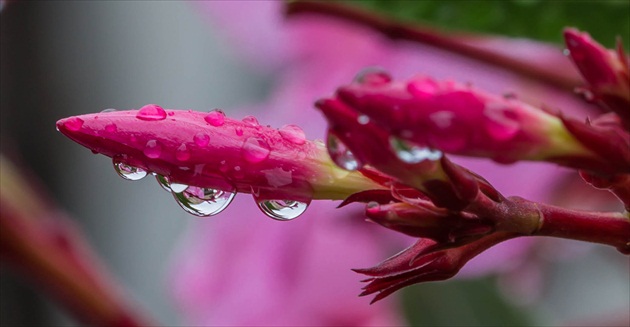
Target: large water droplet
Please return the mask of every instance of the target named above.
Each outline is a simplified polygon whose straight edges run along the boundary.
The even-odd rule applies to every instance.
[[[147,171],[141,168],[131,166],[118,160],[117,158],[114,158],[113,163],[115,170],[118,174],[118,175],[127,180],[135,181],[143,178],[147,175]]]
[[[149,158],[155,159],[160,157],[161,153],[161,145],[155,140],[150,140],[146,143],[143,153]]]
[[[164,120],[167,115],[166,111],[161,107],[157,105],[153,104],[147,104],[139,109],[136,115],[136,118],[147,121],[155,121]]]
[[[362,165],[355,157],[354,155],[347,147],[337,136],[330,132],[329,131],[327,138],[327,148],[329,155],[333,161],[340,167],[344,169],[352,171],[359,169]]]
[[[391,75],[383,69],[379,67],[370,67],[365,69],[360,72],[355,76],[354,81],[360,84],[371,86],[380,86],[389,84],[392,80]]]
[[[174,197],[182,209],[189,213],[197,216],[204,217],[215,215],[224,210],[230,203],[234,197],[235,192],[226,191],[209,188],[205,188],[190,186],[185,191],[178,193],[173,193]]]
[[[204,120],[208,123],[213,126],[218,127],[223,125],[225,121],[225,115],[222,110],[217,109],[215,109],[211,111],[204,117]]]
[[[269,155],[271,151],[269,146],[264,140],[252,137],[250,137],[244,142],[242,147],[243,153],[243,157],[249,162],[253,163],[257,163],[262,161],[266,159]]]
[[[390,139],[390,145],[392,149],[398,158],[402,161],[409,164],[413,164],[418,163],[425,160],[435,161],[441,159],[442,155],[443,155],[441,151],[431,149],[427,147],[422,147],[396,137],[392,136]]]
[[[181,144],[176,150],[176,159],[180,161],[186,161],[190,159],[191,155],[191,153],[187,148],[186,144]]]
[[[68,130],[73,131],[79,131],[82,126],[84,122],[81,118],[77,117],[70,117],[72,118],[68,118],[64,123],[64,125]]]
[[[282,137],[288,141],[295,144],[300,145],[304,144],[306,141],[305,133],[299,126],[290,124],[286,125],[279,129],[279,132]]]
[[[269,217],[276,220],[285,221],[292,220],[296,218],[306,211],[308,204],[303,202],[290,200],[264,200],[257,203],[262,212],[266,214]]]
[[[210,140],[210,138],[207,134],[203,133],[198,133],[194,135],[193,139],[194,143],[200,147],[204,147],[208,145]]]

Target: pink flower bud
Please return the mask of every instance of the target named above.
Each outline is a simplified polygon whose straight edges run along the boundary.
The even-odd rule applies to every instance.
[[[589,85],[588,89],[584,91],[587,100],[598,103],[620,115],[628,124],[630,120],[630,86],[629,59],[624,53],[621,41],[618,42],[616,51],[607,49],[592,39],[588,33],[581,32],[572,28],[567,28],[564,33],[567,49],[571,58]]]
[[[306,140],[303,133],[294,126],[285,127],[279,130],[259,125],[255,119],[233,120],[218,111],[207,113],[177,110],[165,110],[155,105],[148,105],[138,110],[102,112],[63,119],[57,122],[57,128],[65,135],[93,151],[113,158],[119,172],[124,176],[133,177],[133,174],[151,172],[159,175],[163,184],[174,183],[198,187],[189,190],[184,196],[200,197],[204,188],[229,192],[253,193],[258,200],[290,200],[308,203],[312,199],[342,199],[353,193],[367,189],[381,188],[376,183],[356,172],[347,172],[336,167],[329,159],[323,144]]]
[[[391,145],[406,148],[430,148],[454,154],[490,158],[501,163],[511,163],[521,160],[538,160],[549,161],[578,168],[599,169],[605,171],[619,169],[618,165],[590,148],[566,126],[563,118],[514,99],[492,95],[468,86],[448,81],[438,82],[426,77],[417,77],[407,81],[396,81],[375,85],[367,83],[355,83],[339,88],[334,99],[319,103],[339,102],[335,106],[353,113],[355,117],[362,117],[383,130],[382,134],[392,140]],[[582,162],[589,163],[582,166]]]

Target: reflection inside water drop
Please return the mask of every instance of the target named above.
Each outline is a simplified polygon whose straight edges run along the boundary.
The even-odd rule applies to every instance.
[[[337,136],[330,132],[329,131],[327,138],[327,148],[329,155],[334,162],[340,167],[347,170],[351,171],[359,169],[362,165],[360,163],[355,157],[354,155],[347,147]]]
[[[120,176],[125,179],[134,181],[139,180],[143,178],[147,175],[147,171],[141,168],[131,166],[115,159],[114,159],[113,163],[115,170],[118,174]]]
[[[184,211],[197,216],[204,217],[215,215],[221,212],[230,204],[236,193],[232,192],[209,188],[205,188],[190,186],[183,191],[178,193],[173,192],[173,196]]]
[[[266,200],[258,202],[258,205],[262,212],[266,214],[269,217],[276,220],[285,221],[291,220],[296,218],[305,212],[309,204],[302,202],[290,200]]]
[[[441,151],[419,146],[407,141],[392,136],[390,139],[390,145],[392,149],[398,158],[402,161],[409,164],[413,164],[421,162],[425,160],[429,160],[434,161],[441,159],[442,155]]]

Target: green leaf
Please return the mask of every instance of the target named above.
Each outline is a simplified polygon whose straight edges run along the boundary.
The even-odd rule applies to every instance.
[[[599,42],[611,48],[615,45],[615,36],[622,36],[627,49],[630,42],[630,1],[624,0],[579,1],[575,0],[558,1],[528,0],[482,1],[426,0],[365,0],[361,1],[347,1],[350,5],[359,6],[380,13],[388,15],[400,21],[422,23],[440,27],[449,30],[478,32],[536,39],[562,44],[562,31],[564,27],[571,26],[590,33]]]

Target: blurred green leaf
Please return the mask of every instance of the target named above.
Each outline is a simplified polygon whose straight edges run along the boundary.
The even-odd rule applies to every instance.
[[[588,32],[598,41],[608,47],[614,47],[616,36],[622,36],[627,49],[630,42],[630,0],[600,0],[596,1],[564,0],[551,1],[535,0],[458,1],[454,0],[363,0],[361,1],[346,1],[350,4],[367,8],[405,22],[417,22],[441,27],[450,30],[470,31],[519,37],[525,37],[558,43],[562,43],[562,31],[564,27],[571,26]]]
[[[409,324],[413,326],[526,326],[536,324],[528,318],[527,312],[521,310],[506,302],[497,290],[495,281],[492,277],[473,280],[458,280],[421,284],[408,287],[403,290],[403,305]]]

